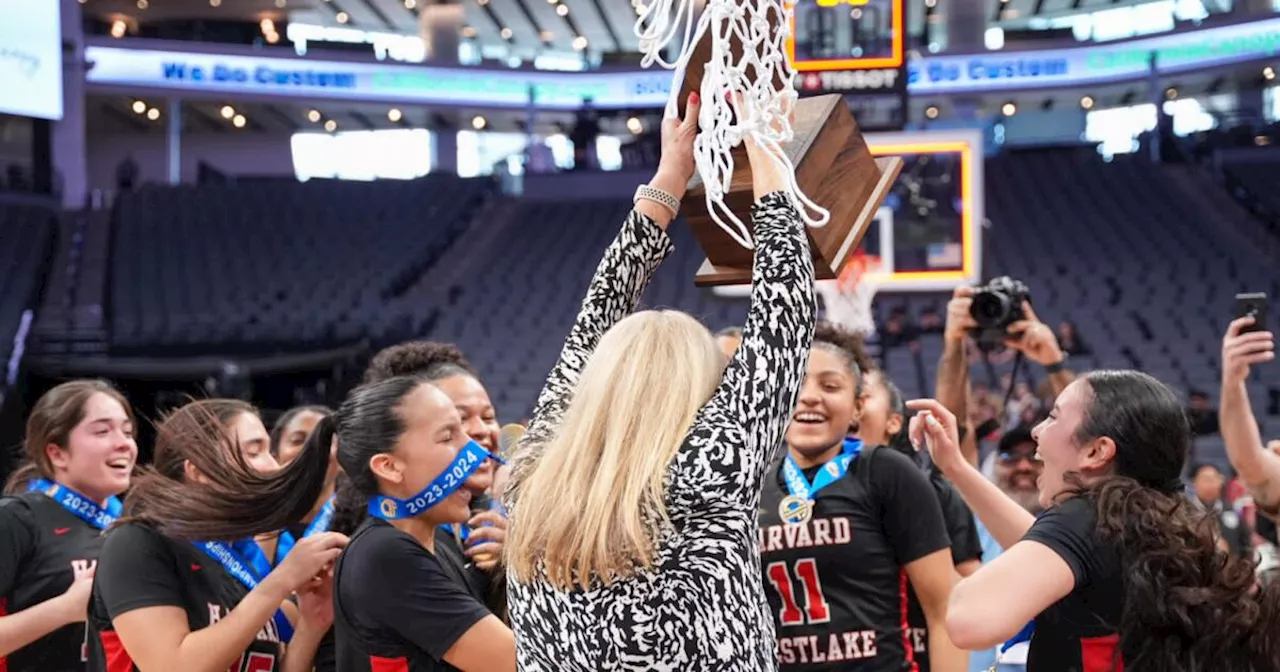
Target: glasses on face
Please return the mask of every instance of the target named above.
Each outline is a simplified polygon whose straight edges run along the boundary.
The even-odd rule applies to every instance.
[[[1007,466],[1014,466],[1020,461],[1025,459],[1035,466],[1041,465],[1041,461],[1035,457],[1035,451],[1015,450],[1008,450],[1006,451],[1001,451],[997,454],[997,458],[1002,465]]]

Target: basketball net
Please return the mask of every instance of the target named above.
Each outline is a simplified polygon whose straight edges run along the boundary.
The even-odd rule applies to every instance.
[[[694,142],[695,165],[705,187],[707,207],[713,221],[744,248],[754,249],[750,229],[723,203],[734,173],[734,159],[730,151],[745,139],[756,141],[789,179],[785,192],[809,227],[823,227],[829,219],[829,212],[811,201],[797,185],[794,166],[781,147],[795,136],[791,124],[797,95],[791,84],[794,74],[784,49],[794,14],[794,0],[706,0],[706,7],[694,26],[694,0],[652,0],[641,6],[635,27],[645,68],[655,63],[675,71],[665,116],[676,117],[685,70],[697,44],[703,39],[711,40],[712,52],[701,80],[699,125],[700,131]],[[674,62],[665,61],[661,53],[683,28],[682,52]],[[743,45],[741,58],[734,62],[733,44]],[[777,22],[769,21],[771,10]]]
[[[849,330],[869,338],[876,333],[872,304],[878,289],[877,272],[880,267],[880,257],[859,252],[844,266],[837,279],[817,282],[816,287],[823,297],[827,320]]]

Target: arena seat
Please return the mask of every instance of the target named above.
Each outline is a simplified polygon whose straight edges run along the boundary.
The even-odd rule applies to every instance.
[[[491,189],[489,180],[464,180],[445,175],[410,181],[347,182],[314,180],[306,183],[252,183],[213,185],[151,186],[120,198],[116,206],[110,288],[112,351],[116,354],[177,355],[216,352],[263,352],[350,343],[367,338],[378,343],[410,337],[398,315],[384,315],[381,307],[405,288],[446,250]],[[431,312],[431,306],[415,306],[415,310]]]

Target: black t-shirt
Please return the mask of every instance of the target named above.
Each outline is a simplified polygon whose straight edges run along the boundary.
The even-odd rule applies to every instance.
[[[136,668],[112,626],[112,619],[134,610],[160,606],[179,607],[186,612],[189,629],[193,632],[208,627],[227,615],[248,594],[248,589],[217,562],[191,543],[170,538],[143,524],[127,523],[108,532],[95,577],[88,621],[89,672],[135,672]],[[268,619],[254,641],[228,672],[274,672],[279,669],[280,639],[274,622]]]
[[[972,560],[981,560],[982,549],[972,511],[952,484],[939,474],[930,470],[928,477],[940,504],[948,535],[951,541],[951,555],[953,564],[957,565]],[[908,595],[909,608],[908,616],[915,653],[920,672],[927,672],[931,669],[928,648],[928,623],[923,609],[913,588],[909,586]]]
[[[927,477],[908,458],[890,449],[868,447],[851,463],[848,475],[817,492],[811,521],[793,526],[782,522],[777,508],[787,493],[779,463],[766,478],[761,502],[759,542],[766,595],[776,619],[781,670],[797,672],[837,671],[878,672],[913,670],[915,645],[907,621],[907,578],[904,565],[950,546],[940,506]],[[805,473],[811,480],[816,468]]]
[[[456,669],[443,661],[444,655],[463,634],[491,612],[447,571],[439,558],[411,537],[382,520],[368,519],[357,529],[339,560],[335,573],[335,623],[339,668],[345,672],[444,672]],[[434,545],[438,551],[442,547],[438,535]]]
[[[1043,513],[1023,539],[1043,544],[1060,556],[1070,566],[1076,584],[1072,592],[1036,617],[1036,626],[1028,654],[1028,672],[1109,672],[1119,660],[1118,629],[1124,604],[1124,584],[1120,558],[1115,548],[1102,542],[1096,534],[1094,504],[1085,497],[1074,497]]]
[[[76,568],[87,570],[95,566],[103,544],[101,532],[42,493],[29,493],[0,499],[0,615],[13,614],[62,595],[73,583]],[[63,627],[0,659],[0,669],[9,672],[82,672],[85,662],[85,627],[82,622]]]

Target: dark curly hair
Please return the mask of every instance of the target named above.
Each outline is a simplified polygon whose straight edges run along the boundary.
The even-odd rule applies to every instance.
[[[1257,589],[1254,564],[1218,550],[1214,522],[1185,498],[1180,478],[1191,444],[1190,427],[1176,394],[1153,377],[1136,371],[1094,371],[1082,378],[1088,397],[1083,418],[1073,438],[1080,445],[1107,436],[1116,444],[1113,474],[1085,487],[1074,473],[1071,494],[1087,498],[1095,508],[1098,537],[1118,550],[1124,572],[1124,606],[1119,626],[1120,648],[1126,670],[1167,672],[1258,672],[1275,669],[1280,653],[1275,636],[1280,623],[1280,592],[1276,587]]]
[[[866,350],[862,335],[826,321],[819,321],[815,326],[813,347],[831,351],[843,358],[852,370],[856,382],[855,395],[861,398],[864,382],[864,374],[877,368],[874,361]]]
[[[479,379],[478,373],[460,349],[455,344],[432,341],[410,341],[383,349],[373,357],[364,374],[363,385],[398,376],[418,376],[432,381],[460,374],[464,374]]]

